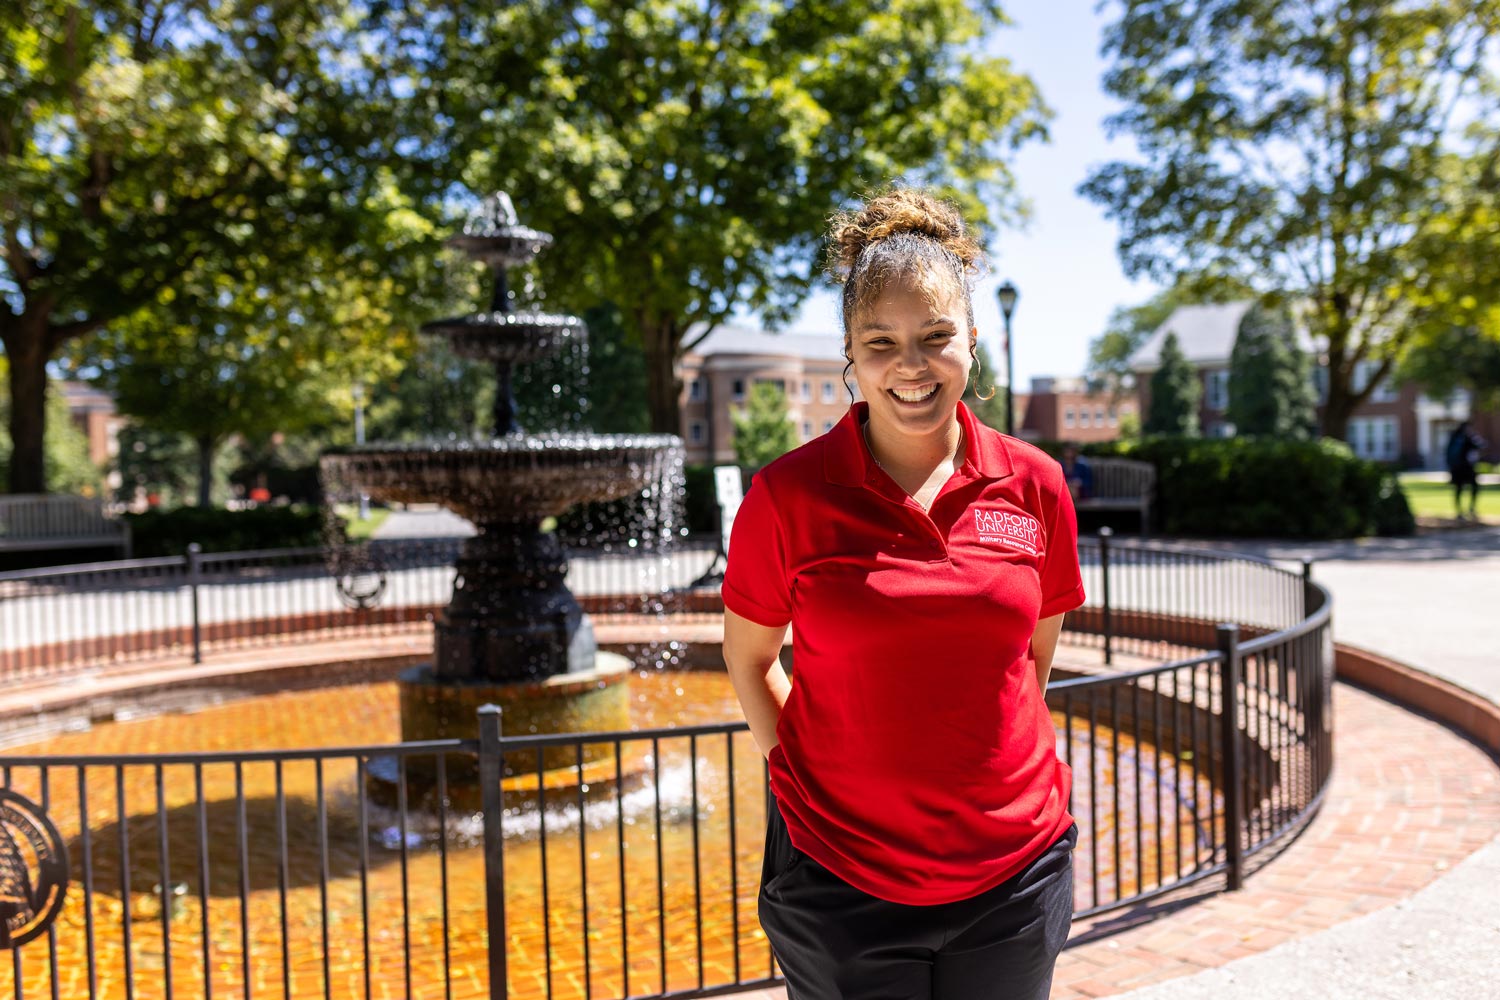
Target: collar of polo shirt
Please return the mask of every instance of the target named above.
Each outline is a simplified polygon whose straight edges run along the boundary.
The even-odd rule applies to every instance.
[[[855,403],[829,434],[824,452],[825,477],[829,483],[850,486],[863,486],[876,474],[877,466],[863,439],[862,426],[868,418],[868,402],[861,401]],[[982,479],[999,480],[1013,474],[1012,462],[1003,436],[979,422],[966,405],[960,401],[957,407],[957,416],[962,427],[966,444],[964,461],[957,474],[967,481]]]

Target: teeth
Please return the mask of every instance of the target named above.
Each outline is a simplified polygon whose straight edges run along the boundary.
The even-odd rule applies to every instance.
[[[936,391],[937,387],[935,384],[926,389],[916,391],[896,389],[891,390],[894,395],[900,400],[913,403],[922,401],[931,396]]]

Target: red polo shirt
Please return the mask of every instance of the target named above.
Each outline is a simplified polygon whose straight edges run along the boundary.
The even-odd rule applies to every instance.
[[[1006,881],[1067,831],[1071,774],[1056,755],[1056,735],[1035,678],[1030,642],[1038,620],[1071,610],[1083,603],[1073,505],[1059,465],[1042,451],[982,425],[962,403],[957,409],[967,442],[965,459],[925,513],[873,460],[860,432],[868,406],[859,402],[831,432],[782,457],[757,473],[735,519],[722,594],[726,608],[765,627],[793,626],[794,683],[777,725],[779,744],[770,755],[771,784],[796,847],[853,886],[890,902],[925,905],[966,899]]]

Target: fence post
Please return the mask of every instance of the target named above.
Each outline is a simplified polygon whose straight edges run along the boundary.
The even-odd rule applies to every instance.
[[[1302,578],[1303,582],[1302,595],[1302,603],[1300,619],[1305,621],[1308,616],[1308,609],[1311,603],[1310,599],[1312,583],[1312,574],[1313,562],[1309,559],[1302,559]]]
[[[201,545],[195,542],[188,545],[186,555],[191,611],[193,660],[194,664],[202,664],[199,593]]]
[[[1112,640],[1113,628],[1110,581],[1110,562],[1109,558],[1110,542],[1113,532],[1108,526],[1100,528],[1098,532],[1099,539],[1102,585],[1102,608],[1104,647],[1104,664],[1112,665]]]
[[[494,704],[486,704],[478,709],[480,743],[479,766],[482,800],[486,910],[488,939],[489,1000],[506,1000],[507,940],[504,893],[503,850],[503,820],[504,812],[502,788],[503,758],[501,747],[502,708]]]
[[[1238,625],[1221,623],[1217,628],[1217,645],[1223,660],[1220,676],[1221,722],[1221,738],[1220,753],[1223,770],[1222,786],[1225,804],[1225,826],[1228,873],[1228,888],[1232,891],[1242,888],[1244,879],[1243,834],[1244,781],[1241,750],[1241,734],[1239,722],[1239,688],[1242,666],[1239,650]]]

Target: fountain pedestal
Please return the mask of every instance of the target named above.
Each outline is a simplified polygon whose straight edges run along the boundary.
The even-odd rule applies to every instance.
[[[532,682],[560,674],[581,674],[594,670],[597,647],[590,621],[564,583],[568,561],[556,534],[543,533],[537,525],[512,523],[481,524],[478,534],[464,542],[456,567],[457,576],[452,598],[435,625],[436,681],[469,685],[475,682]]]

